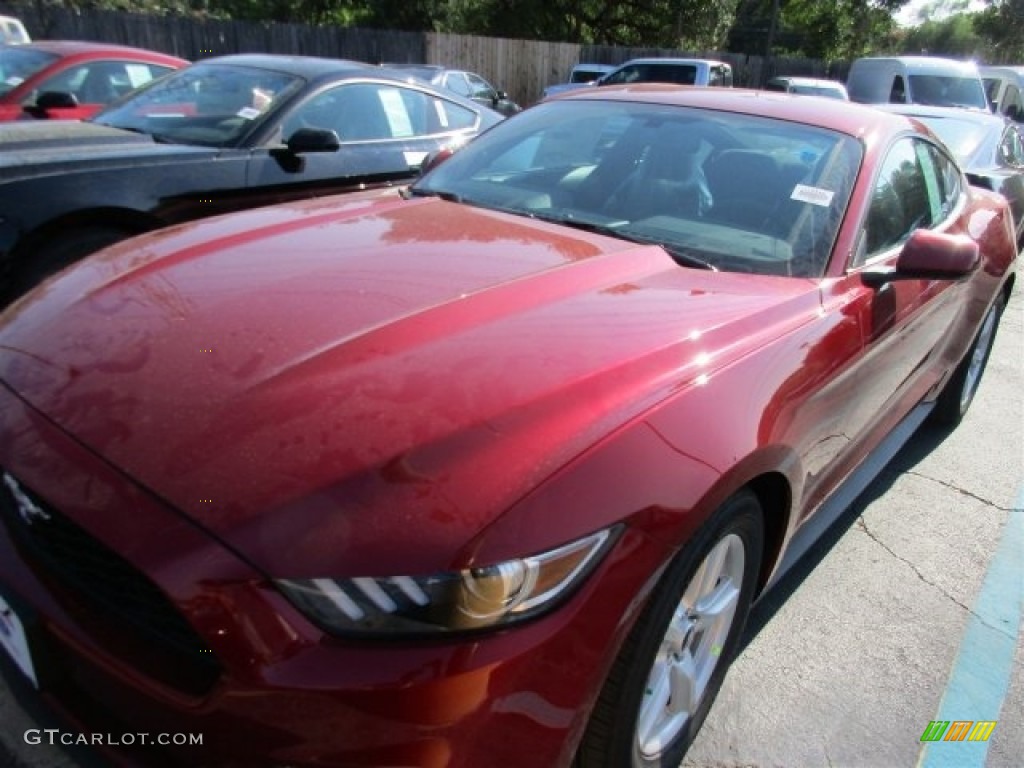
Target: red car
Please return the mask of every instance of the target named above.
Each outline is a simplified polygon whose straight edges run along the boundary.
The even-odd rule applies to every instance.
[[[189,64],[184,59],[144,49],[101,43],[77,41],[37,41],[31,43],[0,47],[0,121],[28,118],[84,119],[125,94],[159,76]]]
[[[706,716],[738,643],[749,608],[927,416],[954,425],[973,399],[1015,274],[1014,222],[1002,197],[971,187],[946,150],[919,122],[860,105],[757,92],[647,85],[588,89],[540,104],[482,134],[406,190],[319,199],[190,223],[121,243],[73,265],[9,307],[0,321],[0,593],[6,654],[79,731],[94,731],[111,755],[154,766],[677,766]]]

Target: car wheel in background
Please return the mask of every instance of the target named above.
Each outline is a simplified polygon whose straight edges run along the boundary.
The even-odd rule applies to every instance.
[[[966,413],[976,393],[989,357],[1005,302],[1004,298],[1000,293],[989,309],[978,333],[967,354],[959,364],[939,395],[930,417],[937,423],[952,427],[957,425]]]
[[[754,493],[744,490],[721,506],[690,544],[673,559],[615,661],[596,704],[576,758],[578,768],[647,768],[678,765],[698,732],[719,689],[738,644],[749,609],[761,563],[764,535],[763,513]]]

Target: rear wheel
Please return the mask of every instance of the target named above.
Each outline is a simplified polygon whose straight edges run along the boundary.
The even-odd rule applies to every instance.
[[[956,368],[954,373],[937,398],[936,405],[931,415],[936,423],[952,426],[957,425],[966,413],[976,393],[989,358],[1004,305],[1004,297],[1000,294],[993,303],[986,315],[975,339],[967,354]]]
[[[48,277],[74,262],[106,246],[131,236],[133,233],[113,227],[95,225],[75,228],[61,233],[42,242],[35,250],[24,253],[20,263],[16,265],[12,283],[11,299],[21,295]]]
[[[595,708],[577,755],[578,768],[676,768],[696,736],[719,689],[738,644],[754,592],[761,561],[764,537],[764,524],[760,503],[751,491],[742,491],[723,505],[690,544],[672,561],[613,665]]]

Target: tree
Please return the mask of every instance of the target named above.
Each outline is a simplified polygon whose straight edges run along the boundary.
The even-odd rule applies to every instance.
[[[731,25],[738,0],[450,0],[439,4],[433,28],[443,31],[503,37],[613,45],[699,49],[714,49],[724,46],[726,29]]]
[[[830,60],[851,59],[889,45],[895,30],[893,14],[910,0],[836,0],[832,2],[817,0],[780,0],[775,33],[772,37],[772,53]],[[772,0],[742,0],[738,8],[736,22],[728,36],[730,50],[759,55],[767,55],[766,44],[772,16]]]
[[[976,31],[990,42],[991,63],[1015,63],[1024,59],[1024,0],[990,0],[989,7],[975,16],[974,25]]]
[[[974,14],[962,13],[932,21],[926,21],[908,30],[900,48],[901,52],[912,54],[924,54],[966,59],[986,59],[992,45],[976,31]]]

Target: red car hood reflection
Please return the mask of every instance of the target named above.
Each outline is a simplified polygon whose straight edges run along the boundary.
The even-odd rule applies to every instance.
[[[715,369],[815,314],[819,297],[812,281],[724,274],[678,267],[662,249],[432,199],[405,201],[377,196],[376,200],[335,199],[242,213],[128,241],[77,265],[11,308],[0,325],[0,375],[13,390],[81,441],[276,577],[386,575],[400,561],[410,574],[471,562],[471,540],[524,494],[600,438],[664,398],[689,386],[713,386]]]

